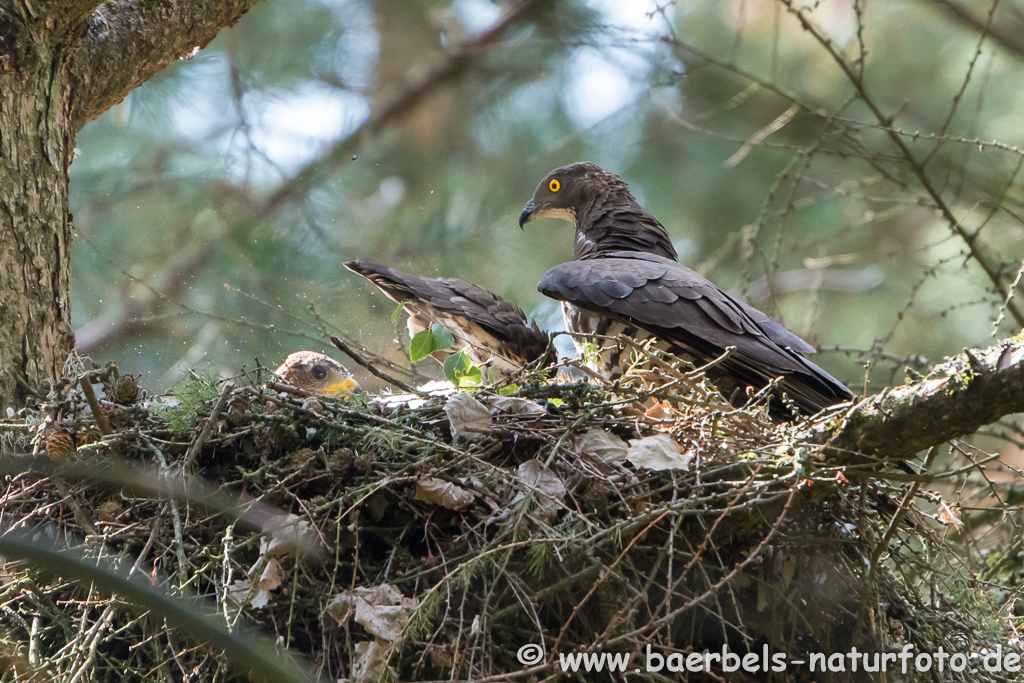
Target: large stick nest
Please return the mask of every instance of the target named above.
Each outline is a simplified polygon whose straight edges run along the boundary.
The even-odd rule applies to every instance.
[[[1000,617],[1005,592],[994,594],[943,540],[947,530],[923,511],[943,505],[935,493],[825,450],[814,432],[841,418],[841,412],[799,424],[773,424],[760,397],[744,409],[734,409],[694,374],[660,364],[612,386],[548,383],[537,375],[518,378],[519,385],[416,397],[318,399],[254,376],[236,386],[195,377],[170,400],[139,401],[111,371],[77,374],[52,392],[45,406],[5,419],[0,432],[7,471],[1,507],[5,529],[23,529],[34,542],[76,549],[65,565],[8,559],[0,575],[0,654],[8,669],[0,680],[249,680],[237,661],[155,612],[74,577],[81,557],[147,580],[154,591],[199,594],[224,629],[248,623],[328,680],[374,681],[593,680],[593,674],[563,674],[558,653],[603,652],[634,653],[630,680],[675,680],[678,673],[643,671],[646,649],[666,657],[706,652],[785,653],[792,659],[859,651],[974,652],[1007,640],[1009,620]],[[690,673],[690,680],[855,680],[869,673],[811,674],[806,666],[790,665],[782,672]],[[1002,680],[995,674],[947,670],[930,680]],[[541,645],[540,657],[521,664],[520,647]],[[107,425],[96,424],[88,399],[101,406]],[[91,397],[93,380],[106,380],[106,393]]]

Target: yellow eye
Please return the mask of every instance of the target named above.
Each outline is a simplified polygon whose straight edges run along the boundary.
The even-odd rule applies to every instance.
[[[549,183],[549,188],[551,192],[556,193],[560,190],[561,185],[559,180],[553,178]]]

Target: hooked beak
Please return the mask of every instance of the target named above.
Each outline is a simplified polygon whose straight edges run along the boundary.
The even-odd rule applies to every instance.
[[[524,206],[524,207],[519,216],[519,225],[522,230],[526,223],[530,222],[533,218],[537,208],[532,199]]]
[[[322,390],[325,395],[336,397],[340,397],[349,394],[359,394],[363,392],[354,378],[350,377],[339,382],[334,383],[326,387]]]

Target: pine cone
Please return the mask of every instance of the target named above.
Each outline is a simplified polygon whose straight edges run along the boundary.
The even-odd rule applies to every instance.
[[[117,501],[109,500],[100,505],[98,511],[98,517],[101,522],[113,522],[123,511],[122,507]]]
[[[48,457],[53,460],[58,461],[70,454],[76,451],[74,440],[72,435],[68,430],[61,429],[49,436],[46,442],[46,452]]]
[[[236,393],[228,399],[226,412],[229,423],[236,425],[242,422],[250,405],[250,400],[244,395],[240,393]]]
[[[316,458],[316,452],[307,447],[297,450],[290,455],[290,465],[298,470],[304,467]]]
[[[355,453],[353,449],[344,447],[332,451],[328,457],[328,466],[331,471],[340,471],[346,468],[351,469],[354,464]]]
[[[302,408],[318,415],[322,414],[323,410],[323,404],[314,397],[307,397],[302,404]]]
[[[582,506],[584,511],[598,515],[603,519],[607,517],[610,504],[609,497],[610,489],[597,483],[596,479],[588,485],[582,497]]]
[[[252,432],[252,436],[254,447],[259,451],[265,454],[273,452],[276,448],[276,443],[268,428],[263,425],[258,425]]]
[[[115,405],[102,405],[101,409],[110,423],[112,427],[116,427],[121,417],[122,413],[121,409]]]
[[[119,377],[113,389],[113,400],[124,405],[129,405],[137,399],[139,392],[138,383],[138,379],[141,375],[135,375],[128,374]]]
[[[75,438],[78,445],[82,446],[98,442],[102,439],[102,434],[98,428],[94,425],[88,425],[90,426],[80,428],[76,433]]]
[[[354,468],[357,473],[362,474],[368,473],[372,470],[374,461],[373,453],[357,453],[354,459]]]

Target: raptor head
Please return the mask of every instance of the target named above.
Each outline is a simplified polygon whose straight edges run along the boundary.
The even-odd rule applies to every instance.
[[[337,361],[323,354],[310,351],[299,351],[289,355],[284,362],[274,373],[288,383],[302,390],[328,397],[339,397],[354,393],[363,393],[350,371]]]
[[[540,183],[520,214],[519,223],[521,228],[528,222],[541,217],[554,217],[564,219],[576,225],[578,216],[597,200],[607,196],[624,193],[632,200],[625,182],[618,176],[605,170],[590,162],[577,162],[551,170]]]

